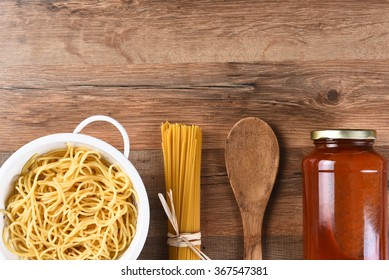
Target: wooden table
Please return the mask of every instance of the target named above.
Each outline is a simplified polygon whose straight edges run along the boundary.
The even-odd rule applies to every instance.
[[[18,1],[2,0],[0,5],[0,158],[2,162],[13,152],[27,142],[43,135],[71,131],[84,118],[97,114],[109,115],[121,122],[128,131],[132,145],[131,160],[143,178],[151,204],[151,224],[147,242],[141,255],[142,259],[167,259],[166,220],[157,197],[164,188],[160,125],[165,120],[202,126],[203,132],[202,197],[202,218],[203,249],[212,259],[241,259],[243,252],[242,229],[240,215],[227,178],[224,161],[224,145],[229,129],[241,118],[254,115],[268,122],[275,131],[281,147],[281,164],[276,184],[265,216],[264,233],[264,259],[302,259],[302,203],[301,158],[313,147],[308,134],[313,129],[336,128],[369,128],[378,130],[377,149],[389,158],[389,4],[385,1],[223,1],[219,0],[185,1],[126,1]],[[111,126],[99,124],[89,126],[86,131],[122,149],[121,137]]]

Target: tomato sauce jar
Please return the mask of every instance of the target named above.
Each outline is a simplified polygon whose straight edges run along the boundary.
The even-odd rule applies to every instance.
[[[376,131],[372,130],[317,130],[311,132],[311,138],[314,142],[315,149],[304,158],[302,163],[303,175],[303,209],[304,241],[304,259],[388,259],[387,204],[387,161],[372,148],[376,137]]]

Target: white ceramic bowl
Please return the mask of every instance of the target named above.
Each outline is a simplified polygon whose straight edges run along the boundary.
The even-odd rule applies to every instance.
[[[76,146],[81,146],[95,150],[101,153],[109,162],[119,164],[125,173],[126,172],[131,180],[139,198],[138,210],[137,229],[136,233],[130,245],[120,259],[137,259],[144,245],[148,232],[150,216],[148,197],[142,180],[137,171],[128,159],[130,149],[130,145],[127,133],[122,125],[112,118],[105,116],[98,115],[86,119],[77,126],[73,133],[62,133],[45,136],[32,141],[23,146],[10,156],[0,169],[0,209],[5,209],[6,200],[10,195],[13,189],[13,183],[20,173],[26,162],[35,154],[41,154],[59,148],[65,148],[67,143],[71,143]],[[97,138],[78,133],[88,124],[97,121],[105,121],[111,123],[119,130],[122,135],[124,143],[124,153],[119,152],[118,150],[109,144]],[[18,259],[18,257],[9,252],[0,238],[0,259]],[[5,219],[0,215],[0,237],[3,231]]]

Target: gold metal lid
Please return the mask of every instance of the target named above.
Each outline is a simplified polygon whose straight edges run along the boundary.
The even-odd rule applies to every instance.
[[[376,139],[376,130],[356,129],[340,129],[338,130],[316,130],[311,132],[311,139],[313,140],[324,139]]]

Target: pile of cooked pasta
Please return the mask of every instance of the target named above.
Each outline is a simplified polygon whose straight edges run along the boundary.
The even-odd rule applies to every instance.
[[[42,155],[33,157],[27,162],[15,184],[15,190],[9,199],[4,212],[8,218],[3,233],[3,242],[11,252],[23,259],[54,260],[89,260],[118,259],[128,247],[132,240],[136,231],[137,211],[137,195],[128,176],[121,169],[118,165],[111,164],[98,152],[81,147],[75,147],[68,144],[66,148],[52,151]]]

